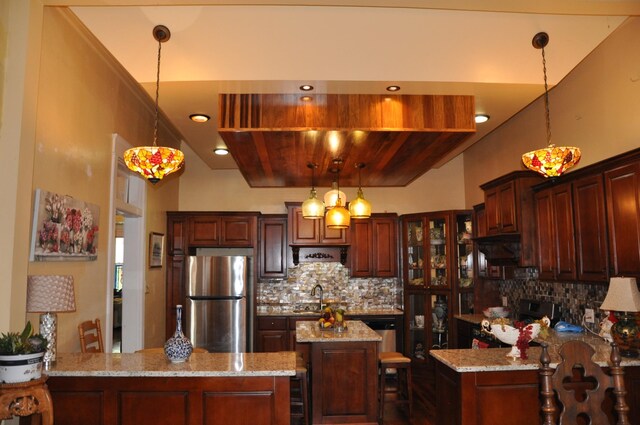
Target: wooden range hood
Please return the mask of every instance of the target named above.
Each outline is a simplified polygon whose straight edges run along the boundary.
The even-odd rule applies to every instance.
[[[335,158],[342,158],[343,166],[340,175],[340,186],[358,186],[356,163],[365,163],[366,167],[362,173],[362,186],[394,187],[405,186],[429,170],[475,132],[475,109],[473,96],[449,95],[381,95],[313,94],[311,100],[305,101],[298,94],[220,94],[219,132],[247,182],[252,187],[308,187],[312,181],[307,163],[317,163],[316,186],[329,187],[336,175],[330,172]]]

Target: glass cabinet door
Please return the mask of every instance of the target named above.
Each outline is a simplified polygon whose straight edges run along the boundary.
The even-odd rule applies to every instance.
[[[425,330],[425,326],[429,326],[429,320],[427,320],[427,305],[426,303],[427,295],[423,293],[413,293],[408,295],[405,310],[408,315],[409,328],[406,336],[405,347],[405,351],[413,360],[425,360],[427,355],[427,336]]]
[[[429,278],[429,287],[448,287],[449,281],[447,274],[448,265],[446,239],[447,241],[447,220],[444,218],[433,218],[428,220],[429,234],[430,273]]]
[[[431,344],[430,349],[444,349],[448,347],[449,335],[449,316],[450,300],[448,294],[442,293],[444,294],[430,294],[430,302],[431,324],[430,328],[431,334],[430,342]]]
[[[421,287],[425,287],[425,269],[424,258],[425,250],[424,222],[421,218],[415,220],[407,221],[405,226],[407,246],[406,269],[407,267],[407,284],[410,286]]]
[[[458,297],[457,314],[468,314],[474,312],[474,295],[473,291],[474,285],[474,260],[472,236],[473,238],[472,219],[472,214],[461,213],[456,215],[455,222],[456,232],[456,259],[457,263],[456,272],[456,283],[458,291]]]

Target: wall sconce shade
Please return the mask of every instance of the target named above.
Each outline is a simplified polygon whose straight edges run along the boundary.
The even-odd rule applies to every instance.
[[[545,91],[544,96],[547,139],[548,147],[528,152],[522,155],[522,162],[530,170],[537,172],[545,177],[557,177],[579,162],[581,155],[580,149],[576,147],[565,146],[557,147],[551,142],[551,133],[549,103],[546,63],[544,47],[548,44],[549,38],[548,33],[540,32],[534,36],[532,43],[534,47],[542,50],[542,56],[544,80]]]
[[[171,35],[169,29],[162,25],[157,25],[153,30],[154,37],[158,42],[157,66],[155,100],[155,114],[153,140],[153,146],[141,146],[128,149],[124,154],[124,161],[128,168],[141,175],[149,181],[154,184],[161,180],[165,176],[179,170],[184,165],[184,155],[180,150],[168,147],[157,146],[157,139],[159,116],[159,108],[158,104],[159,92],[160,65],[161,51],[162,43],[168,41]]]

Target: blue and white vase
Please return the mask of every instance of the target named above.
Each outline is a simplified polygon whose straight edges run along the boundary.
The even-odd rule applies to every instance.
[[[192,344],[188,338],[183,335],[181,322],[182,310],[182,305],[177,305],[176,318],[177,321],[176,330],[173,336],[167,340],[164,346],[164,351],[167,359],[173,363],[178,363],[185,362],[190,356],[193,350]]]

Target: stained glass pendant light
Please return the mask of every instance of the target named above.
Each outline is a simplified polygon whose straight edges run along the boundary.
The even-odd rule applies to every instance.
[[[315,168],[317,168],[317,164],[313,163],[308,163],[307,167],[311,169],[312,175],[312,186],[310,192],[309,198],[305,200],[302,204],[302,212],[303,218],[308,219],[320,219],[324,217],[325,206],[323,202],[317,198],[317,194],[315,189],[314,174]]]
[[[532,43],[535,48],[541,49],[543,66],[545,93],[544,97],[545,103],[546,125],[548,147],[532,151],[522,155],[522,160],[525,166],[531,170],[537,172],[545,177],[558,177],[565,171],[575,165],[580,160],[581,154],[580,149],[576,147],[557,146],[551,142],[550,118],[548,88],[546,66],[546,61],[544,47],[548,44],[549,38],[548,34],[544,32],[540,32],[534,36]]]
[[[350,212],[343,206],[341,197],[337,197],[336,204],[327,211],[325,218],[325,224],[327,228],[334,229],[344,229],[350,227]],[[337,162],[334,160],[335,167],[331,170],[336,174],[336,187],[339,192],[339,176],[340,170],[337,164],[341,163],[342,161]]]
[[[358,168],[358,189],[356,199],[350,202],[349,207],[349,211],[352,218],[356,219],[360,219],[369,218],[371,215],[371,204],[364,199],[361,183],[361,170],[365,167],[365,163],[356,163],[356,168]]]
[[[162,43],[168,41],[171,35],[169,30],[166,26],[158,25],[153,29],[153,36],[158,42],[157,66],[155,100],[155,117],[153,139],[153,146],[141,146],[128,149],[124,154],[124,159],[125,163],[129,169],[140,174],[149,181],[154,184],[161,180],[165,176],[179,170],[182,166],[184,162],[184,155],[180,150],[168,147],[157,146],[157,139],[159,116],[159,109],[158,105],[161,49]]]

